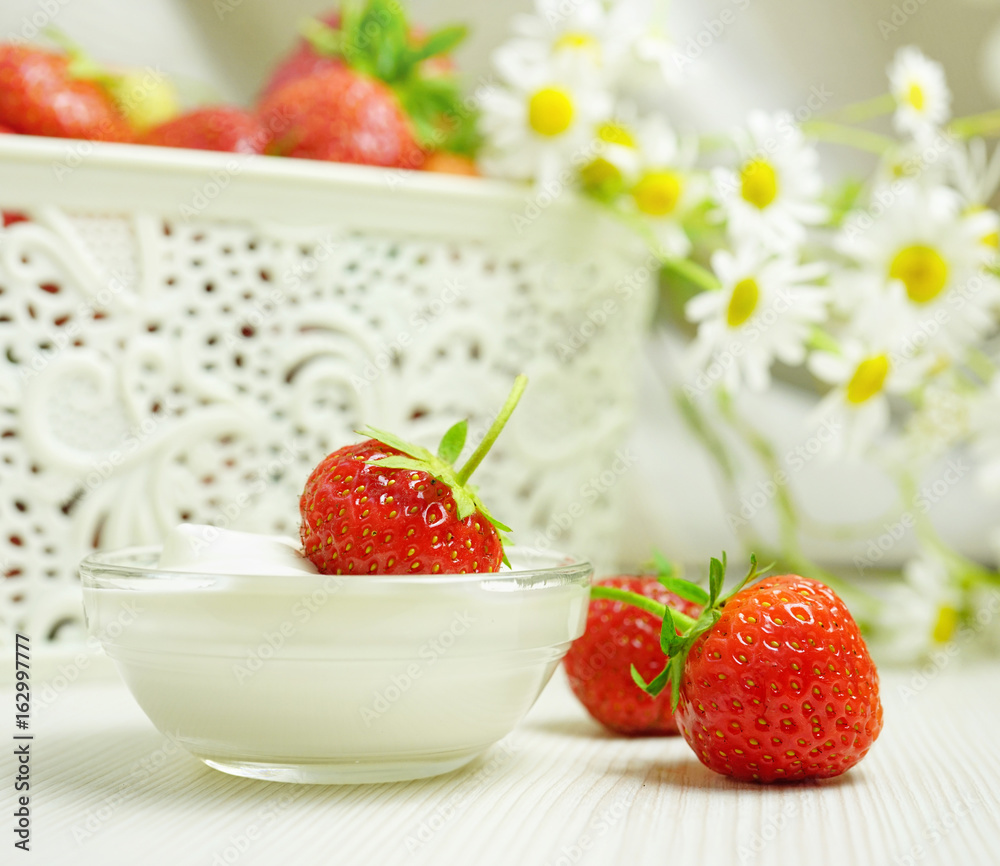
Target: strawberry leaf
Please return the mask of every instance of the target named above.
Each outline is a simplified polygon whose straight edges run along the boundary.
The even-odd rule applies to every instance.
[[[423,461],[406,456],[398,456],[392,455],[384,457],[374,457],[366,461],[369,465],[376,465],[385,468],[412,470],[420,472],[428,472],[428,465]]]
[[[430,451],[423,447],[409,443],[392,433],[371,426],[367,426],[356,432],[361,436],[365,436],[404,453],[418,460],[430,461],[433,456]]]
[[[409,59],[415,64],[434,56],[445,54],[450,52],[468,36],[468,28],[463,25],[454,25],[442,28],[430,34],[420,46],[412,51]]]
[[[726,556],[723,551],[721,563],[718,559],[711,558],[710,563],[709,588],[709,605],[714,606],[718,600],[723,585],[726,566]]]
[[[467,420],[462,420],[451,427],[444,435],[438,447],[438,457],[450,464],[454,464],[464,448],[467,436],[468,426]]]
[[[686,600],[703,606],[709,603],[709,595],[702,587],[681,578],[661,575],[657,579],[659,583],[676,595]]]

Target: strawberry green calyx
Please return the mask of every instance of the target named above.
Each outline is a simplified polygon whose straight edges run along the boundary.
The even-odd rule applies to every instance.
[[[342,59],[351,69],[377,79],[392,88],[412,122],[421,146],[431,150],[441,150],[472,156],[479,145],[477,113],[466,105],[458,82],[444,59],[467,35],[467,28],[459,25],[447,26],[415,39],[399,0],[368,0],[364,3],[350,2],[342,7],[339,27],[334,27],[316,19],[307,19],[300,26],[300,32],[318,55]],[[431,72],[425,61],[440,59],[445,65]]]
[[[61,49],[69,59],[68,71],[76,79],[94,82],[107,92],[134,130],[141,133],[168,121],[180,114],[181,108],[176,88],[166,76],[153,69],[140,69],[117,71],[108,68],[97,62],[77,43],[57,28],[51,26],[45,29],[45,35]]]
[[[750,555],[750,567],[746,575],[734,589],[722,596],[726,565],[726,556],[724,552],[721,560],[711,558],[708,591],[698,585],[675,576],[671,565],[661,556],[653,555],[659,570],[658,581],[671,591],[685,599],[705,606],[697,620],[638,594],[602,586],[591,587],[591,598],[606,598],[630,604],[662,618],[661,649],[668,658],[666,666],[654,679],[646,683],[633,665],[632,676],[637,685],[653,697],[658,696],[669,683],[671,690],[671,706],[675,711],[679,701],[679,690],[688,653],[697,639],[716,624],[727,601],[769,568],[758,569],[755,555]]]
[[[474,452],[460,469],[455,467],[455,462],[465,447],[468,429],[468,422],[464,419],[452,426],[443,436],[436,455],[421,446],[409,443],[391,433],[369,426],[357,432],[403,453],[402,454],[370,459],[367,463],[387,468],[404,469],[424,472],[448,485],[455,500],[459,519],[463,520],[477,511],[481,513],[501,532],[509,533],[511,529],[493,516],[480,498],[476,489],[468,480],[496,441],[517,405],[527,384],[527,376],[520,375],[516,380],[501,410]]]

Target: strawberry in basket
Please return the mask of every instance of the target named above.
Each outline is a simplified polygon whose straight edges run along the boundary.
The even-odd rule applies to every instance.
[[[5,43],[0,45],[0,124],[17,133],[52,137],[124,142],[133,139],[132,127],[113,96],[104,85],[79,72],[69,55],[56,53],[34,47]]]
[[[259,106],[259,116],[273,136],[266,152],[276,155],[414,169],[422,167],[428,152],[443,151],[470,156],[477,145],[474,114],[464,107],[458,85],[448,66],[441,60],[466,36],[463,27],[448,27],[416,38],[398,3],[391,0],[369,0],[363,7],[346,6],[338,16],[310,22],[306,28],[309,50],[302,49],[276,71]]]
[[[139,139],[140,143],[167,147],[249,154],[262,154],[271,135],[256,116],[240,108],[229,106],[213,106],[189,111],[151,129]]]

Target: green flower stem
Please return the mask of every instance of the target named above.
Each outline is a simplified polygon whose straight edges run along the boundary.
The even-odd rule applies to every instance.
[[[966,362],[970,370],[985,383],[989,383],[996,373],[997,369],[996,365],[992,359],[979,348],[971,347],[969,351]]]
[[[652,614],[662,620],[668,607],[637,593],[611,587],[595,585],[591,587],[591,598],[618,601],[630,604]],[[672,608],[669,608],[671,616],[676,626],[683,630],[693,626],[696,620]]]
[[[801,128],[805,134],[825,142],[845,145],[882,156],[898,146],[892,138],[866,130],[822,120],[811,120],[802,124]]]
[[[731,487],[735,485],[736,473],[731,459],[723,442],[715,433],[695,402],[682,390],[678,388],[675,394],[676,403],[682,417],[692,432],[716,462],[724,477]]]
[[[953,120],[947,127],[949,132],[959,138],[967,138],[990,135],[1000,132],[1000,108],[983,113]]]
[[[855,124],[892,113],[898,105],[895,98],[892,94],[886,93],[879,96],[860,102],[849,105],[819,116],[819,120],[843,124]]]
[[[660,260],[665,271],[673,273],[694,284],[703,290],[715,291],[721,288],[721,284],[713,272],[708,269],[689,259],[665,258]]]
[[[483,439],[468,460],[457,473],[458,480],[461,485],[465,485],[473,473],[488,453],[505,426],[518,403],[528,383],[527,376],[519,375],[516,379],[505,403]]]
[[[800,574],[820,579],[840,594],[867,603],[871,597],[843,578],[818,564],[803,552],[799,536],[800,528],[799,514],[801,510],[795,501],[788,485],[786,475],[770,442],[737,413],[729,394],[723,391],[719,395],[720,409],[724,417],[755,453],[775,486],[774,500],[779,523],[780,549],[776,556],[768,557]],[[762,546],[753,548],[760,551]]]
[[[960,588],[966,592],[980,585],[1000,586],[1000,575],[963,555],[942,539],[926,510],[917,508],[911,510],[915,517],[917,534],[922,543],[932,550],[941,558],[951,572],[957,577]],[[915,502],[917,495],[917,483],[911,472],[905,471],[900,475],[899,486],[905,493],[907,502]]]

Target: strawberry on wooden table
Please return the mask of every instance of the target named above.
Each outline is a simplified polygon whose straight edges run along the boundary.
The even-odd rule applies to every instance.
[[[302,521],[300,533],[305,553],[322,574],[405,574],[482,573],[498,571],[504,558],[500,532],[510,530],[494,519],[468,480],[493,445],[520,399],[528,380],[520,375],[487,435],[460,469],[454,465],[465,445],[467,422],[460,422],[447,431],[436,454],[383,431],[368,427],[361,433],[372,438],[330,453],[311,473],[299,502]]]
[[[185,113],[151,129],[140,138],[140,143],[167,147],[250,154],[262,154],[269,138],[267,131],[256,116],[240,108],[228,106],[215,106],[202,108]]]
[[[632,665],[644,677],[651,679],[663,668],[664,659],[660,644],[661,618],[621,601],[595,598],[590,601],[585,633],[573,643],[563,661],[571,689],[592,717],[610,729],[626,735],[669,735],[679,733],[671,708],[670,695],[665,693],[655,698],[637,688],[631,674]],[[702,609],[699,605],[674,593],[652,575],[622,575],[601,579],[596,585],[637,593],[663,605],[669,605],[695,618]]]
[[[880,733],[883,724],[878,675],[855,621],[839,597],[826,584],[796,575],[779,575],[746,586],[757,574],[755,562],[737,590],[723,597],[724,561],[712,560],[707,604],[697,619],[636,594],[602,586],[592,588],[592,597],[626,601],[662,617],[661,648],[669,658],[662,672],[650,682],[635,672],[636,681],[651,694],[658,695],[669,683],[679,731],[706,767],[741,780],[766,783],[838,776],[864,758]]]

